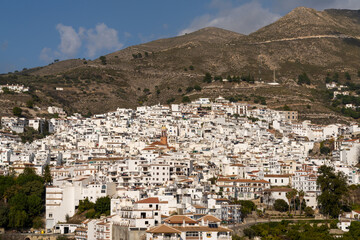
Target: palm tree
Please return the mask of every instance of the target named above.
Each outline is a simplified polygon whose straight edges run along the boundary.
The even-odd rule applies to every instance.
[[[294,207],[294,215],[296,215],[296,206],[295,204],[296,200],[295,202],[297,194],[298,193],[296,189],[292,189],[291,194],[291,200],[293,201]]]
[[[302,214],[302,204],[305,194],[303,190],[301,190],[300,192],[299,190],[298,196],[299,194],[300,206],[300,217]]]
[[[289,205],[289,215],[291,212],[291,203],[292,195],[292,191],[290,191],[286,193],[286,198],[288,199]]]

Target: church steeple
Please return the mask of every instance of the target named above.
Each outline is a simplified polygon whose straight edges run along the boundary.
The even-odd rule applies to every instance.
[[[165,145],[167,145],[167,129],[164,125],[161,129],[161,135],[160,142]]]

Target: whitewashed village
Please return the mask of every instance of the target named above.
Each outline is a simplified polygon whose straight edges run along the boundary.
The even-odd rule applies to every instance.
[[[317,197],[320,192],[316,183],[319,167],[325,165],[333,167],[336,172],[343,172],[347,177],[348,185],[360,183],[360,172],[356,166],[359,162],[360,141],[357,137],[360,132],[358,123],[350,124],[317,125],[307,121],[299,121],[297,111],[275,111],[260,105],[253,106],[247,103],[233,103],[221,97],[214,99],[202,98],[187,104],[140,106],[136,110],[119,108],[115,111],[86,118],[78,114],[67,116],[62,109],[54,107],[48,109],[49,113],[60,113],[61,117],[49,119],[25,119],[10,117],[1,117],[0,150],[1,175],[20,174],[28,167],[33,168],[41,176],[46,165],[50,167],[52,183],[46,186],[45,207],[45,233],[68,234],[79,240],[112,239],[203,239],[220,240],[231,239],[233,232],[230,226],[245,224],[247,220],[241,209],[241,200],[253,201],[258,213],[270,212],[276,200],[281,199],[292,205],[286,193],[296,190],[303,193],[303,204],[312,209],[315,216],[319,215]],[[96,202],[101,197],[110,197],[110,212],[105,216],[87,219],[78,223],[71,223],[70,219],[77,215],[79,204],[84,201]],[[30,143],[22,143],[16,133],[22,133],[25,127],[40,129],[47,123],[51,135]],[[358,221],[360,212],[352,211],[339,216],[338,227],[346,233],[352,221]],[[320,153],[326,143],[331,143],[330,151],[325,154]]]

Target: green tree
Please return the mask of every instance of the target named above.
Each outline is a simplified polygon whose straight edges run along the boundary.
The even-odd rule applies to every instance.
[[[254,238],[257,234],[256,233],[252,228],[247,228],[243,230],[244,235],[248,237],[250,239]]]
[[[288,211],[289,207],[288,203],[284,200],[282,199],[279,199],[275,200],[274,206],[273,204],[275,210],[277,211],[284,212]]]
[[[32,223],[32,226],[33,228],[38,229],[44,228],[44,222],[42,217],[38,216],[36,217],[32,220],[33,225]]]
[[[184,103],[188,103],[191,102],[190,98],[188,96],[184,96],[182,99],[183,104]]]
[[[330,148],[326,146],[322,146],[320,149],[320,153],[326,155],[328,155],[331,151],[331,149]]]
[[[42,200],[39,196],[33,195],[32,195],[27,198],[27,201],[28,209],[27,213],[30,218],[33,218],[40,215],[43,211],[43,204]]]
[[[6,87],[3,87],[2,90],[4,94],[13,94],[13,92],[8,89],[10,88]]]
[[[241,208],[240,210],[243,217],[245,217],[253,211],[257,210],[256,209],[256,205],[252,201],[246,200],[241,200],[240,203],[241,204]]]
[[[291,108],[287,105],[285,104],[283,107],[283,111],[291,111]]]
[[[291,206],[292,192],[291,191],[286,193],[286,198],[288,199],[289,207],[289,215],[291,212]]]
[[[9,217],[9,222],[8,226],[12,228],[23,228],[25,227],[28,220],[28,215],[27,215],[25,210],[21,210],[14,208],[16,207],[11,207],[13,208],[10,208]]]
[[[335,173],[333,168],[324,165],[319,168],[318,173],[317,184],[321,192],[317,200],[320,207],[320,211],[324,214],[333,218],[337,218],[340,213],[342,206],[344,203],[343,199],[346,195],[348,191],[346,177],[342,172]]]
[[[98,59],[100,59],[102,64],[105,65],[107,64],[107,61],[105,56],[100,56],[100,58]]]
[[[358,221],[352,221],[350,226],[349,228],[349,232],[345,233],[344,235],[344,239],[347,240],[356,240],[360,239],[360,222]]]
[[[8,223],[8,218],[9,210],[8,206],[4,205],[6,204],[1,204],[0,207],[0,227],[4,227],[3,228],[7,227]]]
[[[199,85],[195,85],[194,88],[196,91],[201,91],[202,89]]]
[[[300,217],[302,213],[302,203],[305,196],[305,192],[302,190],[298,192],[300,203]]]
[[[207,72],[206,74],[205,72],[205,75],[203,79],[203,82],[210,83],[212,82],[212,78],[211,74]]]
[[[295,206],[296,203],[295,202],[297,194],[297,190],[296,189],[292,189],[291,194],[291,202],[293,202],[294,216],[296,213],[296,204]]]
[[[175,101],[175,98],[171,98],[167,100],[167,104],[170,104]]]
[[[94,207],[97,213],[109,215],[110,213],[110,199],[107,195],[107,197],[104,197],[98,198],[96,202]]]
[[[345,76],[346,80],[350,81],[351,79],[351,74],[350,76],[349,72],[345,72]]]
[[[89,199],[87,198],[83,200],[81,200],[79,201],[78,212],[79,213],[81,213],[87,210],[93,209],[95,204],[93,202],[89,201]]]
[[[304,73],[298,76],[298,84],[300,85],[305,84],[310,85],[311,83],[310,79],[309,78],[306,73]]]
[[[190,87],[187,87],[186,92],[188,93],[192,91],[193,91],[194,88],[192,86],[188,86]]]
[[[36,174],[34,169],[29,167],[25,167],[24,172],[20,174],[16,180],[16,183],[21,186],[27,183],[28,182],[34,181],[38,181],[43,183],[44,182],[42,177],[41,177]]]
[[[314,216],[314,211],[311,207],[307,207],[304,209],[305,215],[306,217],[310,217]]]
[[[189,70],[194,70],[194,66],[192,65],[190,65],[189,68]]]
[[[42,197],[44,193],[45,189],[43,184],[44,183],[36,180],[34,181],[26,182],[26,183],[22,185],[20,192],[21,192],[27,195],[27,196],[34,195],[40,197]]]
[[[93,209],[88,210],[88,211],[85,216],[86,216],[86,218],[90,219],[95,218],[96,213],[95,209],[91,208]]]
[[[22,109],[18,107],[14,107],[13,110],[13,114],[18,117],[20,117],[22,114]]]
[[[45,183],[50,184],[52,183],[52,178],[50,168],[51,167],[47,164],[44,169],[44,172],[43,176]]]

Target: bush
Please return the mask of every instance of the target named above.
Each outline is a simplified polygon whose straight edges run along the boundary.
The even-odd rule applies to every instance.
[[[304,209],[305,215],[305,216],[310,217],[312,217],[314,215],[314,211],[311,207],[307,207]]]
[[[320,148],[320,153],[326,155],[328,155],[331,151],[331,149],[329,147],[323,146]]]
[[[96,213],[95,209],[92,209],[88,210],[88,211],[85,216],[86,216],[86,218],[90,219],[95,217]]]
[[[13,110],[13,114],[18,117],[20,117],[22,113],[22,109],[18,107],[14,107]]]
[[[193,91],[194,88],[190,86],[190,87],[187,88],[186,91],[188,93],[192,91]]]
[[[196,91],[201,91],[202,89],[199,85],[195,85],[194,88]]]
[[[86,199],[82,200],[79,201],[78,212],[79,213],[81,213],[87,210],[93,209],[94,207],[94,203],[89,201],[87,197]]]
[[[175,101],[175,98],[171,98],[167,100],[167,104],[170,104]]]
[[[95,204],[95,207],[94,207],[97,213],[103,214],[107,214],[110,210],[110,198],[108,197],[100,197],[102,198],[98,198]]]
[[[298,84],[300,85],[305,84],[310,85],[311,83],[310,79],[309,78],[306,73],[304,73],[298,76]]]
[[[104,56],[100,56],[101,63],[104,65],[106,65],[107,64],[106,57]]]
[[[212,81],[212,77],[210,73],[206,73],[203,79],[203,82],[211,83]]]
[[[288,105],[284,105],[283,107],[283,111],[291,111],[291,109]]]
[[[251,228],[247,228],[243,230],[244,235],[251,239],[255,237],[256,236],[256,232]]]
[[[44,222],[42,218],[43,217],[38,216],[34,218],[33,221],[33,225],[32,227],[36,229],[40,229],[44,227]]]
[[[275,199],[274,208],[277,211],[284,212],[288,211],[289,207],[288,203],[285,200],[281,199],[277,199],[276,201]]]
[[[184,96],[182,100],[183,103],[187,103],[191,102],[190,98],[188,96]]]
[[[346,80],[349,80],[347,81],[351,80],[351,74],[350,76],[349,72],[345,72],[345,76]]]

